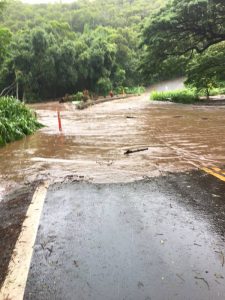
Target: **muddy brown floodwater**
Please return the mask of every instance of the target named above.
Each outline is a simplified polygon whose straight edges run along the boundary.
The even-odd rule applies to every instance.
[[[69,175],[79,176],[91,179],[95,182],[125,182],[143,178],[147,176],[157,176],[169,172],[177,172],[209,166],[225,166],[225,108],[153,102],[149,101],[149,90],[145,95],[99,104],[82,111],[77,110],[73,104],[48,103],[31,105],[37,112],[39,120],[46,126],[33,135],[8,145],[0,150],[0,198],[17,184],[46,178],[50,178],[55,181]],[[182,87],[182,80],[166,82],[152,87],[151,89],[165,90]],[[123,153],[128,149],[142,148],[148,147],[147,151],[127,155]],[[61,112],[63,132],[59,133],[57,121],[57,109]]]

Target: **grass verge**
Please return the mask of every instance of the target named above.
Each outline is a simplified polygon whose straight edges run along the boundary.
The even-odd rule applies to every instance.
[[[182,103],[187,104],[194,103],[200,100],[199,99],[199,98],[195,91],[188,89],[181,89],[183,90],[167,91],[159,92],[155,91],[151,93],[150,98],[151,100],[160,101],[169,101],[177,103]]]

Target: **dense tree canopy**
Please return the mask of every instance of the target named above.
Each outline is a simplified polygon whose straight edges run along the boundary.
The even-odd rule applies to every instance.
[[[196,51],[197,53],[201,53],[212,45],[225,40],[225,9],[224,0],[174,0],[170,2],[150,19],[149,23],[146,27],[144,33],[144,42],[155,55],[160,55],[164,59],[171,55],[181,55],[191,51]]]
[[[224,80],[222,74],[223,58],[225,53],[223,41],[225,41],[225,9],[224,0],[94,0],[79,0],[70,4],[46,4],[32,5],[14,1],[7,3],[0,1],[0,93],[16,95],[21,99],[43,99],[59,97],[85,89],[98,93],[103,93],[112,88],[142,84],[186,74],[188,84],[200,89],[200,84],[204,90],[208,90],[208,86],[212,86],[212,82]],[[204,80],[200,75],[204,73]],[[5,12],[1,13],[3,7]]]
[[[210,90],[215,87],[224,86],[225,74],[225,42],[221,42],[220,44],[216,44],[211,47],[201,55],[199,54],[194,57],[189,63],[187,67],[187,77],[186,84],[187,84],[196,88],[200,91],[204,91],[207,96],[209,96]]]
[[[0,18],[0,46],[4,44],[0,56],[0,94],[2,90],[16,94],[17,88],[19,98],[34,99],[42,99],[58,97],[84,89],[89,89],[96,92],[104,90],[103,84],[109,88],[123,85],[130,86],[142,83],[142,78],[138,68],[141,55],[141,49],[139,49],[140,30],[141,26],[153,11],[161,6],[164,1],[160,0],[110,0],[106,1],[100,0],[79,0],[71,4],[47,4],[31,5],[18,2],[9,2]],[[5,90],[6,86],[10,88]]]
[[[185,70],[187,63],[188,65],[187,70],[188,82],[194,84],[199,88],[199,84],[205,87],[215,78],[215,72],[219,73],[219,66],[217,63],[224,55],[224,44],[220,45],[221,42],[225,41],[225,7],[224,0],[171,0],[150,18],[145,27],[143,33],[142,49],[144,53],[143,55],[141,67],[146,78],[152,78],[158,74],[161,78],[161,70],[165,69],[173,74],[173,69],[175,65],[177,69],[176,74]],[[204,75],[204,80],[200,78],[203,71]],[[213,50],[210,49],[213,45]]]

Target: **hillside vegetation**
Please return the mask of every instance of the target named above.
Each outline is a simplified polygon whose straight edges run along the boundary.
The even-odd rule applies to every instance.
[[[197,94],[205,94],[208,98],[212,90],[223,90],[225,86],[225,13],[224,0],[79,0],[70,4],[48,4],[31,5],[13,1],[7,3],[0,1],[0,77],[0,95],[13,95],[17,98],[29,101],[50,99],[87,90],[94,94],[104,94],[112,90],[122,90],[126,87],[131,88],[157,81],[183,75],[187,78],[185,85]]]
[[[110,90],[122,86],[136,86],[144,82],[139,68],[141,56],[140,41],[141,29],[149,15],[160,8],[165,1],[159,0],[99,0],[89,1],[79,0],[71,4],[30,5],[19,2],[11,2],[6,5],[0,20],[0,46],[4,45],[4,50],[0,55],[0,91],[6,88],[6,92],[13,94],[21,99],[32,100],[54,98],[73,93],[87,89],[97,93],[101,91],[103,84]]]

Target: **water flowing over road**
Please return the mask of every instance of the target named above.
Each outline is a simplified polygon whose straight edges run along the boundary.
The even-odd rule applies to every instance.
[[[46,178],[60,179],[70,174],[92,178],[96,182],[119,182],[130,181],[148,176],[158,176],[167,172],[178,172],[204,166],[225,165],[225,129],[224,124],[225,118],[224,107],[210,107],[164,103],[149,102],[149,92],[142,96],[100,104],[89,108],[83,111],[76,110],[72,104],[67,104],[50,103],[33,105],[32,108],[36,109],[40,120],[46,127],[35,134],[24,139],[8,145],[0,150],[0,174],[1,178],[0,191],[4,192],[5,187],[9,189],[16,183]],[[151,88],[152,89],[163,90],[183,87],[181,80],[162,83]],[[128,149],[134,149],[148,146],[148,151],[133,155],[125,156],[124,152]],[[59,133],[57,119],[57,109],[61,112],[63,132]]]

